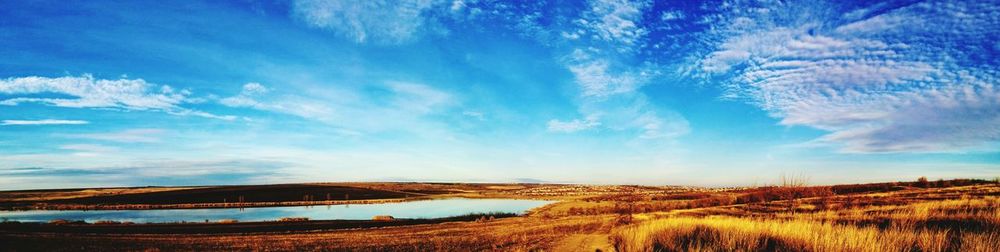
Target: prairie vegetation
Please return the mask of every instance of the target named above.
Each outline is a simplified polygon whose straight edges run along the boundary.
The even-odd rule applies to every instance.
[[[135,224],[89,224],[67,221],[57,224],[35,223],[0,223],[0,243],[31,250],[271,250],[284,251],[307,250],[418,251],[593,251],[597,248],[603,251],[973,251],[995,251],[1000,245],[1000,185],[996,181],[974,180],[935,180],[828,186],[806,186],[803,180],[790,179],[780,185],[721,189],[674,187],[511,184],[384,183],[348,184],[355,188],[437,196],[532,198],[557,199],[561,201],[531,210],[528,214],[489,213],[430,220],[346,221],[296,220],[250,223]]]
[[[866,226],[844,225],[801,219],[781,220],[720,217],[698,218],[682,217],[655,221],[641,225],[616,231],[615,236],[616,246],[623,251],[819,251],[988,251],[1000,247],[1000,236],[995,232],[965,232],[942,229],[916,229],[905,226],[896,226],[885,228]]]
[[[994,251],[1000,244],[1000,187],[985,181],[960,180],[924,184],[922,180],[914,183],[883,184],[824,187],[795,187],[754,189],[735,197],[732,204],[664,213],[649,218],[642,222],[617,228],[612,233],[612,240],[619,251],[894,251]],[[747,202],[739,198],[753,198]]]

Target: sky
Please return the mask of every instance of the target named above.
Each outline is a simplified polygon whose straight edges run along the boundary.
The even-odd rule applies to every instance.
[[[783,175],[804,178],[812,184],[855,183],[939,178],[992,178],[1000,175],[1000,1],[634,1],[626,0],[550,1],[430,0],[366,1],[308,0],[272,1],[28,1],[0,0],[0,189],[173,185],[253,184],[338,181],[525,182],[722,186],[773,183]]]

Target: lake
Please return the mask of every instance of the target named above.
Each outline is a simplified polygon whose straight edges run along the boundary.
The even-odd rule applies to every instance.
[[[138,223],[191,222],[217,221],[225,219],[234,219],[242,222],[275,220],[285,217],[306,217],[312,220],[368,220],[377,215],[390,215],[396,218],[438,218],[455,216],[473,213],[502,212],[522,214],[528,210],[548,204],[554,201],[505,199],[480,199],[451,198],[447,199],[413,201],[393,203],[349,205],[328,205],[281,207],[192,209],[128,210],[41,210],[19,211],[0,211],[0,217],[11,221],[32,222],[47,222],[54,219],[83,220],[92,223],[99,220],[128,221]]]

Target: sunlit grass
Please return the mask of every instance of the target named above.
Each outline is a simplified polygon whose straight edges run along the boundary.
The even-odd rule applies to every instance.
[[[874,227],[859,227],[804,220],[791,220],[787,221],[724,217],[700,218],[685,218],[658,220],[634,227],[626,228],[615,232],[616,245],[623,251],[652,251],[656,250],[679,251],[695,250],[716,251],[748,251],[771,250],[812,251],[911,251],[915,249],[922,251],[943,251],[949,247],[948,231],[926,229],[922,230],[914,230],[898,228],[882,229]],[[977,244],[989,241],[989,236],[969,236],[965,239]]]
[[[726,214],[703,217],[678,215],[656,219],[619,228],[612,232],[612,239],[619,250],[624,251],[884,251],[995,251],[1000,247],[1000,198],[993,196],[970,196],[975,195],[989,195],[997,190],[997,186],[966,187],[958,190],[929,190],[919,194],[880,195],[879,197],[893,197],[895,204],[884,205],[856,202],[850,207],[837,206],[824,210],[813,211],[813,207],[800,207],[805,203],[787,202],[792,208],[745,207],[738,211],[714,211]],[[953,192],[965,192],[962,196],[955,199],[919,201],[918,197],[931,198]],[[868,197],[873,203],[878,197]],[[991,193],[969,193],[974,191]]]

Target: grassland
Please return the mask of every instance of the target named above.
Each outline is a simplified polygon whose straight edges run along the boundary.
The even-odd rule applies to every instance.
[[[612,241],[620,251],[929,251],[996,251],[1000,246],[1000,189],[995,183],[941,188],[890,187],[888,192],[857,193],[842,195],[824,193],[819,196],[741,204],[736,204],[651,214],[644,216],[645,221],[612,230]]]
[[[352,184],[356,187],[435,197],[442,195],[475,197],[540,198],[561,200],[534,210],[523,216],[492,219],[456,219],[424,223],[399,223],[400,225],[337,227],[317,221],[283,224],[300,227],[292,229],[238,228],[239,224],[266,228],[267,224],[219,223],[210,227],[225,232],[193,228],[181,233],[125,232],[116,233],[100,231],[72,232],[48,225],[45,230],[33,230],[13,225],[0,225],[0,246],[17,250],[89,250],[259,250],[466,251],[494,250],[499,251],[638,251],[995,251],[1000,245],[1000,185],[992,181],[972,180],[950,180],[808,187],[800,183],[761,187],[712,189],[704,188],[625,186],[462,184]]]

